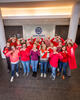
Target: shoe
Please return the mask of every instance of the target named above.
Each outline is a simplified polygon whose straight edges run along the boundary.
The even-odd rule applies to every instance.
[[[69,78],[72,76],[67,76]]]
[[[34,77],[35,72],[33,72],[32,76]]]
[[[37,72],[34,72],[34,77],[37,77]]]
[[[52,80],[55,80],[55,76],[54,77],[53,75]]]
[[[19,77],[18,71],[17,73],[16,71],[16,76]]]
[[[27,72],[27,78],[29,76],[29,72]]]
[[[44,72],[44,78],[46,78],[46,74]]]
[[[25,76],[27,74],[25,73],[22,75]]]
[[[51,73],[50,78],[52,78],[52,74]]]
[[[58,71],[57,76],[60,76],[62,74],[59,72]]]
[[[14,78],[13,75],[10,80],[10,82],[13,82]]]
[[[62,78],[64,81],[65,78],[63,74]]]
[[[43,77],[43,73],[41,73],[40,77],[42,78]]]

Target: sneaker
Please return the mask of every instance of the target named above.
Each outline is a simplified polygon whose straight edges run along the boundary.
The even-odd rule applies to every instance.
[[[62,74],[59,72],[58,71],[57,76],[60,76]]]
[[[14,78],[12,75],[10,82],[13,82]]]
[[[34,71],[32,75],[34,78]]]
[[[46,74],[44,74],[44,78],[46,78]]]
[[[19,77],[19,75],[16,71],[16,76]]]
[[[27,76],[29,76],[29,72],[27,72]]]
[[[50,78],[52,78],[52,74],[51,73]]]
[[[55,76],[54,77],[53,75],[52,80],[55,80]]]
[[[34,77],[37,77],[37,72],[34,72]]]
[[[43,77],[43,73],[41,73],[40,77]]]
[[[27,74],[25,73],[22,75],[25,76]]]

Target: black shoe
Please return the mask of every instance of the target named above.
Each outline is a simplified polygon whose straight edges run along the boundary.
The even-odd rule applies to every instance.
[[[71,78],[71,76],[66,76],[69,78]]]
[[[32,75],[34,78],[34,71]]]
[[[37,72],[35,72],[34,77],[37,77]]]

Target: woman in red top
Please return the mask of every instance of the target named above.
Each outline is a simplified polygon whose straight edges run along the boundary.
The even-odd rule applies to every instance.
[[[58,66],[58,61],[62,59],[63,59],[62,55],[57,52],[57,47],[53,47],[53,51],[55,52],[50,53],[50,65],[52,70],[52,74],[51,77],[52,75],[52,80],[55,80],[56,74],[56,69]]]
[[[68,42],[67,46],[68,58],[68,65],[69,63],[68,72],[68,76],[71,76],[71,70],[78,68],[77,67],[75,55],[75,49],[79,46],[75,43]]]
[[[51,39],[51,42],[55,45],[53,46],[58,46],[59,42],[61,41],[64,46],[64,42],[63,38],[62,38],[59,36],[55,36],[55,37]]]
[[[63,71],[62,79],[65,79],[67,67],[68,65],[68,54],[66,48],[66,46],[63,46],[62,48],[62,52],[59,53],[63,56],[63,58],[60,62],[59,65],[59,69],[60,75],[63,68]]]
[[[19,53],[20,53],[18,49],[17,50],[15,46],[12,46],[10,52],[9,50],[6,54],[7,57],[10,57],[11,67],[11,78],[10,82],[13,82],[15,73],[15,68],[16,70],[16,76],[19,77],[18,71],[20,70],[18,70],[19,64]]]
[[[23,66],[24,71],[24,75],[26,75],[26,72],[28,77],[30,70],[30,51],[26,46],[26,44],[23,44],[21,49],[20,52],[21,61]]]

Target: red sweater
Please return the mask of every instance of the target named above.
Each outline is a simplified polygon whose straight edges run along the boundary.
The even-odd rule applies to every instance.
[[[63,58],[63,56],[62,55],[58,53],[59,54],[50,53],[50,65],[53,67],[57,68],[58,66],[58,62],[59,58],[61,61]]]
[[[5,54],[7,57],[11,57],[10,58],[11,63],[15,63],[19,61],[19,55],[20,53],[18,49],[16,49],[13,53],[12,55],[12,51],[9,51]]]
[[[29,61],[30,59],[30,50],[28,48],[25,50],[20,51],[21,62],[22,61]]]
[[[49,53],[53,52],[53,49],[51,47],[48,49]]]
[[[61,61],[65,63],[68,62],[68,54],[65,52],[60,52],[60,53],[63,57],[63,59]]]

